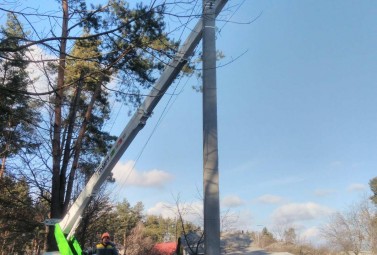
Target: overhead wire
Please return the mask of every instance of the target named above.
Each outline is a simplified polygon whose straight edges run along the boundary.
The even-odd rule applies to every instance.
[[[155,133],[158,127],[159,126],[169,110],[170,110],[172,106],[175,102],[177,98],[177,95],[172,103],[172,98],[176,95],[175,91],[176,91],[178,87],[182,80],[183,76],[181,76],[178,82],[169,98],[156,123],[152,130],[147,139],[144,143],[138,154],[132,164],[128,172],[129,173],[122,172],[120,177],[121,183],[117,185],[111,189],[111,193],[119,195],[126,185],[128,179],[129,179],[142,155],[150,141],[152,137]],[[197,0],[194,7],[191,12],[192,15],[193,10],[196,9],[198,2],[198,0]],[[180,41],[184,33],[184,31],[182,31],[179,37]],[[182,92],[187,83],[189,79],[188,78],[184,86],[182,87],[181,92]],[[187,26],[189,22],[188,21],[185,25],[183,30],[187,29]],[[128,175],[123,178],[126,173]],[[115,192],[116,189],[119,192]],[[193,76],[191,74],[189,77]],[[179,92],[178,95],[180,94]]]
[[[175,93],[172,93],[172,94],[169,98],[164,108],[150,134],[144,144],[140,150],[140,151],[133,162],[132,160],[132,164],[130,168],[127,172],[121,174],[120,178],[122,182],[111,189],[111,193],[114,193],[118,195],[122,193],[121,192],[125,188],[127,181],[130,177],[135,168],[143,153],[146,147],[149,143],[152,137],[155,133],[158,127],[167,113],[175,102],[177,98],[175,96],[175,100],[171,103],[173,96]],[[245,0],[239,5],[239,6],[236,11],[233,12],[233,13],[227,22],[223,25],[221,29],[223,29],[230,19],[239,9],[245,1]],[[173,92],[177,90],[178,86],[182,79],[182,77],[180,77],[180,79],[176,87],[175,87]],[[188,80],[187,80],[186,84],[182,87],[181,92],[187,84]],[[123,181],[123,179],[123,178],[126,173],[127,175]],[[180,37],[182,37],[182,36],[184,32],[183,30]],[[196,1],[195,6],[196,7],[198,1]],[[189,23],[186,23],[186,27],[187,25]],[[244,52],[242,55],[245,54]],[[235,61],[234,59],[232,62]],[[191,73],[190,78],[192,75]],[[114,191],[117,190],[117,192]]]
[[[111,188],[111,193],[119,195],[124,189],[127,184],[127,182],[131,175],[135,169],[136,166],[143,154],[147,146],[160,125],[167,114],[177,99],[176,93],[174,93],[178,88],[180,83],[181,83],[183,77],[181,76],[176,86],[174,87],[173,92],[170,96],[158,118],[157,121],[151,131],[146,140],[143,144],[140,150],[135,159],[136,160],[132,160],[132,163],[128,171],[123,172],[123,170],[120,176],[120,180],[123,180],[112,189]],[[181,89],[181,92],[187,84],[188,80],[187,78],[186,82]],[[178,95],[180,94],[179,92]]]
[[[175,92],[178,90],[178,86],[179,86],[182,80],[182,76],[181,76],[178,82],[168,100],[153,129],[142,147],[136,158],[130,171],[129,172],[123,185],[125,185],[127,180],[130,176],[136,165],[142,156],[143,152],[144,152],[146,147],[149,143],[152,137],[155,133],[157,129],[177,99],[177,97],[180,93],[176,94]],[[184,25],[184,27],[179,38],[180,39],[181,39],[186,29],[188,29],[187,25],[193,19],[189,19]],[[116,113],[115,119],[110,129],[111,131],[113,127],[117,118],[118,118],[122,106],[121,104],[120,110],[119,108],[117,115]],[[190,15],[197,9],[198,1],[199,0],[196,0],[194,8],[191,9],[191,11]],[[186,86],[187,82],[186,83],[181,89],[182,92],[185,86]],[[226,24],[224,24],[221,29],[223,29]],[[128,87],[128,92],[130,89],[130,87]],[[190,79],[191,77],[193,75],[190,75]],[[114,102],[113,106],[116,103]],[[174,96],[174,101],[173,99]]]

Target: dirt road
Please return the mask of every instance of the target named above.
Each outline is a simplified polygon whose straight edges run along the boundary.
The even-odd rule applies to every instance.
[[[245,234],[235,233],[231,234],[227,234],[222,237],[222,245],[225,249],[222,251],[222,255],[293,255],[293,254],[286,252],[268,252],[260,248],[256,247],[249,235]]]
[[[264,255],[293,255],[293,254],[286,252],[276,252],[270,253],[266,251],[257,248],[251,247],[245,247],[236,251],[231,251],[223,254],[226,255]]]

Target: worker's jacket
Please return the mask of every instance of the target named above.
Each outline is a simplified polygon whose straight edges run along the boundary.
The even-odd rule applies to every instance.
[[[118,255],[118,252],[114,244],[113,243],[109,243],[106,245],[102,243],[100,243],[96,245],[96,255]]]

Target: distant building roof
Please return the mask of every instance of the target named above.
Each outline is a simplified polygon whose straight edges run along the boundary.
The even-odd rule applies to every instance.
[[[156,255],[172,255],[175,253],[177,244],[176,242],[166,242],[164,243],[157,243],[153,248],[153,254]]]

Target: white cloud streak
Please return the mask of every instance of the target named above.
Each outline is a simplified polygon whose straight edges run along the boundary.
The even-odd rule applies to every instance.
[[[321,230],[317,227],[311,227],[305,230],[300,234],[300,238],[302,242],[309,242],[315,244],[320,244],[324,241],[321,234]]]
[[[180,203],[177,205],[164,202],[159,202],[152,207],[145,211],[147,215],[152,215],[161,216],[165,218],[173,218],[171,219],[182,217],[184,221],[188,221],[198,226],[203,226],[203,201],[196,201],[192,203]],[[252,223],[253,216],[249,210],[243,210],[236,212],[231,210],[231,211],[226,210],[221,212],[220,218],[222,230],[226,231],[231,230],[249,230]],[[180,212],[178,212],[178,206]]]
[[[177,205],[163,202],[159,202],[152,207],[147,210],[147,215],[152,215],[161,216],[165,218],[177,218],[182,217],[185,221],[189,221],[197,225],[201,226],[203,223],[203,203],[200,201],[192,203],[180,203]],[[179,213],[178,211],[179,208]]]
[[[276,209],[272,214],[272,219],[275,223],[280,224],[286,224],[290,223],[291,224],[295,222],[308,221],[315,220],[327,216],[333,212],[330,208],[314,203],[309,202],[307,203],[301,203],[303,204],[296,203],[292,203],[284,205]]]
[[[231,195],[224,197],[221,202],[221,205],[225,207],[238,207],[244,205],[245,203],[239,196],[235,195]]]
[[[318,189],[314,191],[314,194],[319,197],[323,197],[331,195],[337,192],[335,190],[325,189]]]
[[[347,189],[349,192],[353,192],[364,191],[367,189],[366,185],[358,183],[352,183],[354,184],[350,184]]]
[[[283,202],[285,200],[282,197],[274,195],[266,194],[257,198],[256,201],[263,204],[278,204]]]
[[[154,169],[147,171],[139,171],[134,168],[134,161],[129,161],[125,163],[120,162],[114,167],[113,174],[117,184],[119,185],[123,185],[141,187],[147,187],[162,188],[168,183],[173,180],[173,176],[169,173],[162,170]]]

